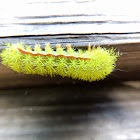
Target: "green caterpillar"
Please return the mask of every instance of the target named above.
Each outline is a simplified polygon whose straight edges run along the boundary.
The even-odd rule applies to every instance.
[[[21,43],[13,44],[7,43],[8,48],[4,49],[0,55],[2,60],[2,64],[9,67],[15,71],[19,73],[21,72],[26,74],[30,74],[49,75],[52,77],[56,75],[59,75],[63,77],[70,77],[74,79],[78,79],[91,82],[93,81],[97,81],[103,79],[113,71],[115,67],[115,61],[116,63],[118,56],[119,58],[119,52],[115,52],[113,48],[108,50],[106,48],[96,47],[98,48],[93,47],[92,49],[90,45],[89,44],[88,49],[89,50],[84,51],[80,49],[76,52],[72,47],[71,49],[71,45],[66,45],[67,49],[66,48],[62,48],[61,45],[56,45],[56,50],[53,49],[50,45],[51,44],[45,44],[45,48],[43,51],[40,46],[41,45],[35,45],[34,49],[27,45],[27,46],[22,45]]]

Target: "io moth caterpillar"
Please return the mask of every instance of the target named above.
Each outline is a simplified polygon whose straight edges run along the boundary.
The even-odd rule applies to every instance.
[[[70,77],[74,79],[78,79],[91,82],[93,81],[97,81],[103,79],[113,71],[115,67],[115,61],[116,63],[118,56],[119,58],[119,52],[115,52],[113,48],[112,49],[108,49],[99,47],[96,48],[89,45],[87,50],[85,51],[80,49],[76,51],[72,47],[71,49],[71,45],[66,45],[67,49],[62,47],[58,43],[56,46],[56,50],[51,47],[50,44],[45,44],[45,48],[43,51],[38,43],[34,48],[33,50],[30,46],[26,46],[20,43],[14,44],[7,43],[8,48],[4,49],[0,55],[2,60],[2,64],[7,66],[19,73],[21,72],[26,74],[30,74],[49,75],[52,77],[56,75],[59,75],[63,77]]]

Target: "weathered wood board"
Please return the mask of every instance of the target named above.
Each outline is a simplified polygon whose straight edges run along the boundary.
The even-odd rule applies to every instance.
[[[140,80],[140,54],[140,44],[120,44],[116,46],[120,49],[120,51],[124,53],[118,60],[116,64],[116,69],[104,80],[100,82],[113,81],[119,81],[126,80],[124,81],[133,80]],[[18,73],[13,71],[9,68],[0,64],[0,84],[0,88],[7,87],[17,87],[36,86],[52,84],[69,84],[83,82],[79,80],[73,80],[70,78],[63,78],[59,76],[52,78],[50,76],[46,76],[32,75],[18,74]],[[113,47],[111,46],[105,46],[108,47]],[[82,47],[84,47],[83,45]],[[86,83],[85,81],[84,83]]]
[[[140,33],[139,35],[140,29],[140,21],[139,14],[140,12],[137,0],[132,1],[122,0],[115,1],[109,0],[103,1],[105,0],[89,0],[83,1],[79,0],[50,0],[52,1],[44,0],[16,0],[10,1],[6,0],[0,3],[0,37],[16,36],[20,37],[19,38],[18,42],[22,37],[19,36],[42,35],[46,35],[46,40],[51,42],[55,41],[59,43],[59,37],[63,39],[67,43],[70,39],[77,38],[73,43],[78,42],[81,38],[86,39],[84,43],[89,41],[96,44],[106,44],[129,43],[133,43],[140,42]],[[39,37],[42,43],[44,38]],[[57,35],[53,37],[47,35]],[[68,36],[72,34],[74,36]],[[10,40],[12,41],[13,37]],[[31,38],[28,39],[31,40]]]
[[[0,51],[6,47],[5,45],[7,42],[16,43],[21,42],[25,44],[33,45],[39,43],[43,47],[44,44],[49,42],[54,46],[61,43],[64,48],[66,44],[72,44],[72,47],[86,49],[89,43],[92,45],[100,45],[109,48],[114,47],[124,54],[118,59],[115,71],[103,81],[89,83],[68,78],[54,77],[55,78],[32,75],[19,74],[0,64],[0,139],[11,140],[86,140],[139,140],[140,138],[140,83],[140,55],[140,15],[139,0],[118,0],[114,1],[110,0],[10,0],[0,1]]]
[[[7,89],[0,89],[0,139],[13,140],[55,140],[101,140],[105,139],[112,140],[129,140],[131,139],[136,140],[140,139],[140,97],[140,82],[123,82],[119,84],[114,83],[102,84],[76,84],[64,86],[61,85],[57,86],[48,86],[40,88]]]
[[[1,32],[0,31],[0,36],[8,36],[31,35],[35,35],[69,34],[74,34],[107,33],[139,33],[140,31],[139,4],[137,0],[130,1],[124,0],[120,0],[116,1],[108,0],[105,1],[101,0],[88,0],[84,1],[70,0],[64,0],[66,1],[60,0],[51,1],[45,0],[16,0],[10,1],[6,0],[3,2],[1,2],[0,9],[0,13],[1,24],[0,28]]]
[[[107,0],[106,1],[102,0],[48,0],[16,0],[10,1],[6,0],[0,3],[0,49],[4,49],[7,42],[15,43],[20,42],[31,45],[38,43],[42,45],[49,42],[54,46],[57,44],[62,44],[63,48],[67,44],[72,44],[73,47],[81,48],[86,49],[89,43],[92,45],[100,45],[108,48],[112,47],[116,48],[125,54],[118,59],[116,70],[106,79],[113,80],[139,80],[140,78],[140,35],[140,20],[139,15],[140,11],[137,0],[132,1],[122,0],[115,1]],[[55,78],[36,76],[30,76],[16,73],[5,67],[0,65],[1,69],[0,74],[1,78],[0,83],[0,87],[19,86],[31,86],[43,84],[56,83],[54,84],[68,82],[73,83],[73,80],[69,79],[64,79],[59,77]]]

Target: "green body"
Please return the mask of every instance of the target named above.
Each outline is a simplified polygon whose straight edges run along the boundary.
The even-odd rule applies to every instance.
[[[19,44],[8,44],[6,49],[2,51],[1,56],[2,60],[2,64],[7,66],[16,71],[19,73],[21,72],[27,74],[31,74],[48,75],[52,76],[59,75],[63,77],[70,77],[74,79],[79,79],[87,81],[97,81],[103,79],[113,71],[115,67],[115,63],[117,59],[119,53],[115,53],[113,49],[108,50],[105,48],[98,47],[93,49],[89,51],[88,50],[84,51],[82,50],[74,51],[74,49],[70,48],[71,49],[64,50],[64,48],[59,48],[55,51],[50,47],[46,47],[44,51],[42,51],[38,44],[35,47],[33,51],[29,46],[24,47],[22,44],[18,43]],[[29,52],[47,54],[49,53],[57,55],[60,54],[86,58],[90,58],[90,60],[72,59],[63,57],[43,56],[37,55],[39,56],[33,56],[29,54],[24,54],[20,52],[17,50],[17,46],[20,48],[27,50]]]

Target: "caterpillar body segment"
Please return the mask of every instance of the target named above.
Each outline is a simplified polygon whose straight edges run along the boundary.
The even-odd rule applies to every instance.
[[[50,44],[45,44],[45,50],[42,50],[39,44],[35,45],[34,49],[32,49],[29,45],[25,46],[20,43],[16,43],[18,44],[7,44],[8,48],[2,51],[1,56],[2,60],[2,64],[7,66],[19,73],[32,74],[37,74],[45,76],[49,75],[52,76],[59,75],[63,77],[70,77],[74,79],[78,79],[91,82],[93,81],[97,81],[103,79],[113,71],[115,67],[115,61],[116,63],[118,56],[119,58],[119,53],[117,52],[115,53],[114,49],[110,49],[108,50],[105,48],[97,47],[97,48],[89,46],[88,45],[88,50],[84,51],[80,49],[76,52],[72,47],[71,49],[71,45],[66,45],[67,49],[63,48],[60,44],[56,45],[56,50],[53,49]]]

